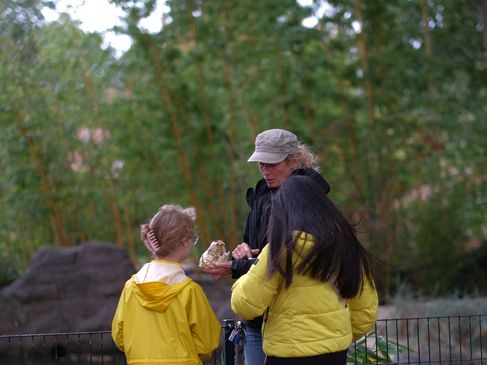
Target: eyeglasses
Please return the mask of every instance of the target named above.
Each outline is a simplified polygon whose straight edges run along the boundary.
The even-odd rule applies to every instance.
[[[193,241],[193,246],[196,245],[199,239],[198,235],[193,235],[192,239]]]
[[[276,167],[281,163],[267,163],[259,162],[258,164],[259,168],[261,171],[265,169],[264,168],[268,170]]]

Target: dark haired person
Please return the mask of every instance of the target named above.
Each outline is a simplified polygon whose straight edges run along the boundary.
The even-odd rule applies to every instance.
[[[308,176],[289,176],[273,197],[268,234],[269,242],[247,274],[236,281],[232,288],[231,306],[233,311],[246,320],[266,314],[263,330],[263,350],[267,356],[265,364],[298,364],[321,364],[345,365],[347,350],[352,341],[362,337],[377,321],[378,299],[371,272],[372,257],[357,238],[353,228],[327,196],[326,190]]]
[[[326,192],[330,192],[330,186],[318,172],[318,158],[307,145],[299,141],[297,136],[293,133],[282,129],[269,129],[258,134],[255,140],[255,150],[247,162],[257,162],[262,177],[254,188],[248,189],[246,198],[250,207],[245,230],[243,243],[240,244],[232,251],[232,263],[216,263],[214,268],[203,269],[217,279],[230,276],[237,279],[248,272],[257,255],[267,243],[267,230],[271,208],[271,199],[288,177],[296,175],[308,176],[318,183]],[[262,316],[245,322],[246,328],[246,336],[244,348],[245,361],[247,365],[264,365],[265,355],[262,350],[262,338],[261,334]]]

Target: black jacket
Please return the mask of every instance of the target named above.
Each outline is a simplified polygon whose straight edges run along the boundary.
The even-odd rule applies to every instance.
[[[278,188],[272,189],[268,187],[264,179],[260,179],[254,188],[249,188],[246,195],[247,202],[250,206],[250,210],[247,219],[243,241],[247,243],[252,249],[258,248],[260,251],[267,243],[267,229],[270,216],[271,202],[271,198]],[[311,168],[293,170],[292,175],[304,175],[309,176],[322,185],[327,193],[331,190],[330,186],[326,180],[315,170]],[[232,260],[232,278],[236,279],[245,274],[250,268],[255,259],[247,260]],[[247,321],[247,325],[259,328],[262,321],[262,316],[251,321]]]

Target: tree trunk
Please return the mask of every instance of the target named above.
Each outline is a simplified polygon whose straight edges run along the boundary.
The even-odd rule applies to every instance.
[[[309,137],[314,138],[317,136],[317,132],[314,127],[313,118],[313,109],[312,102],[310,99],[309,93],[303,83],[302,81],[300,87],[301,93],[301,97],[303,108],[304,114],[306,121],[307,129]],[[307,76],[307,71],[308,70],[304,69],[303,74],[303,82]]]
[[[182,167],[183,175],[188,187],[191,202],[198,212],[198,219],[200,223],[200,233],[201,237],[204,242],[209,242],[210,240],[204,212],[204,208],[200,203],[195,189],[192,175],[188,159],[186,155],[182,141],[182,137],[177,114],[174,107],[173,99],[167,85],[165,78],[165,70],[159,55],[157,47],[154,45],[153,40],[150,35],[137,32],[135,36],[145,48],[154,68],[154,74],[155,78],[158,83],[170,121],[171,128],[174,139],[175,138],[178,157]]]
[[[232,183],[228,184],[230,193],[229,215],[230,219],[230,227],[229,238],[231,242],[237,243],[237,202],[235,184],[237,180],[236,176],[235,167],[236,154],[233,145],[237,139],[237,135],[235,129],[234,89],[230,63],[229,63],[226,49],[223,49],[220,57],[223,64],[223,71],[224,79],[228,92],[226,100],[227,102],[228,130],[229,141],[228,145],[229,161],[229,178]],[[222,21],[225,44],[228,44],[227,27],[227,9],[225,6],[220,9],[220,16]]]
[[[487,0],[477,0],[477,2],[479,10],[479,15],[480,21],[482,25],[483,35],[484,45],[485,51],[484,53],[487,61]]]
[[[105,199],[112,217],[115,230],[115,239],[118,246],[123,248],[125,245],[125,236],[123,232],[120,208],[116,198],[116,194],[114,194],[115,189],[115,185],[111,177],[107,177],[104,181],[102,193]],[[85,89],[91,99],[91,103],[96,106],[98,105],[98,98],[91,76],[86,74],[84,78],[85,82]],[[103,128],[103,122],[97,115],[94,122],[95,126]]]
[[[69,240],[64,230],[64,224],[60,208],[56,199],[53,194],[54,189],[49,179],[41,158],[38,144],[34,142],[28,132],[27,128],[23,126],[21,120],[24,120],[22,114],[18,113],[16,120],[20,132],[26,143],[28,149],[34,162],[36,171],[39,175],[41,180],[41,190],[46,200],[49,211],[53,232],[54,232],[55,240],[59,246],[64,247],[69,246]]]
[[[364,75],[363,76],[366,84],[366,88],[368,104],[368,113],[369,121],[374,128],[376,122],[374,110],[375,106],[374,96],[372,83],[370,77],[369,65],[368,60],[368,54],[367,45],[364,28],[364,19],[362,9],[362,4],[361,0],[354,0],[355,10],[355,16],[361,27],[360,32],[358,35],[358,43],[360,59]]]
[[[367,95],[368,106],[367,108],[370,127],[370,132],[367,134],[371,135],[370,140],[376,142],[377,133],[375,111],[375,98],[373,86],[370,74],[370,70],[368,58],[369,54],[366,37],[365,27],[365,23],[362,8],[362,0],[354,0],[356,18],[360,25],[360,31],[358,35],[358,43],[359,53]],[[372,170],[370,159],[369,144],[366,144],[362,151],[363,157],[362,159],[366,165],[365,174],[366,172],[366,189],[369,193],[368,196],[370,196],[370,192],[376,192],[380,190],[380,187],[375,184],[371,183],[372,177],[370,174]],[[381,157],[380,146],[377,146],[376,156],[378,161],[378,171],[380,171],[382,162]],[[374,205],[373,198],[377,194],[372,194],[372,201],[368,198],[367,204],[372,211]],[[377,181],[382,181],[381,175]],[[375,142],[371,144],[375,147]],[[375,191],[369,190],[374,189]]]
[[[219,211],[215,207],[225,207],[225,197],[223,193],[222,182],[219,174],[215,174],[212,179],[207,175],[205,166],[201,165],[200,167],[199,176],[202,182],[205,196],[210,198],[205,202],[211,218],[216,218],[219,214],[225,216],[223,210]],[[203,113],[203,117],[205,124],[206,135],[210,151],[211,161],[216,167],[220,159],[217,156],[212,128],[212,124],[210,115],[208,98],[206,92],[206,81],[201,63],[199,61],[197,65],[197,77],[199,94]],[[197,25],[192,14],[193,10],[188,3],[188,16],[191,21],[191,25],[193,41],[196,47],[198,46],[200,42],[198,34]],[[221,230],[217,227],[216,231],[217,237],[223,237]],[[204,241],[204,245],[209,245],[210,241]],[[217,197],[213,198],[216,193]]]
[[[427,60],[431,62],[432,52],[432,44],[430,31],[429,26],[429,15],[427,1],[425,0],[421,0],[421,8],[422,26],[423,34],[425,49],[425,55]],[[428,91],[431,99],[433,99],[435,94],[434,90],[433,83],[430,72],[427,72]]]

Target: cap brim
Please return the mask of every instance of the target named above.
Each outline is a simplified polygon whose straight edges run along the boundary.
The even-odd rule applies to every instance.
[[[279,153],[259,152],[254,152],[250,157],[247,162],[251,162],[272,163],[278,163],[284,160],[289,155],[286,153]]]

